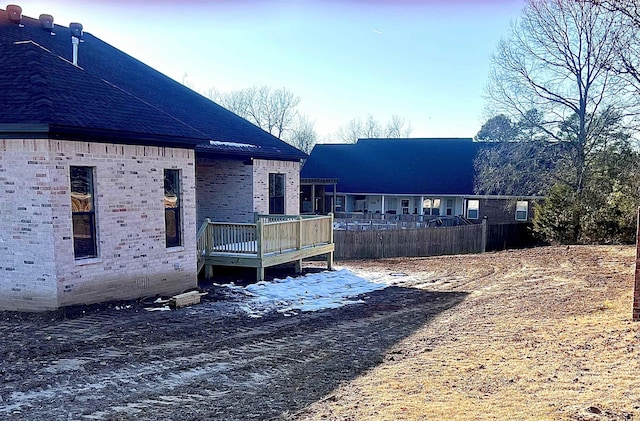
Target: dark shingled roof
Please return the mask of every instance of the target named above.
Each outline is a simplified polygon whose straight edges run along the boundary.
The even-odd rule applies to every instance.
[[[9,22],[6,11],[0,9],[0,137],[50,136],[66,139],[80,139],[161,145],[181,145],[193,148],[200,153],[247,157],[295,160],[305,158],[305,154],[217,104],[88,33],[84,32],[84,42],[79,44],[78,67],[72,64],[71,31],[66,27],[54,25],[55,36],[42,29],[38,20],[22,17],[22,26]]]
[[[438,194],[447,195],[473,195],[474,168],[473,163],[479,145],[468,138],[416,138],[412,139],[361,139],[355,144],[320,144],[315,146],[301,172],[301,178],[339,178],[337,188],[338,192],[361,194],[399,194],[422,195]]]

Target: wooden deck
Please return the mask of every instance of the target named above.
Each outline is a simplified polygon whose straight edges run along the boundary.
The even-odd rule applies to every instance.
[[[256,268],[258,280],[264,280],[264,268],[285,263],[296,262],[296,270],[301,271],[302,259],[327,254],[327,268],[332,270],[334,249],[333,234],[333,216],[304,216],[258,215],[256,223],[219,223],[206,220],[198,232],[197,242],[198,252],[198,273],[204,268],[208,277],[212,274],[212,266],[234,266]]]

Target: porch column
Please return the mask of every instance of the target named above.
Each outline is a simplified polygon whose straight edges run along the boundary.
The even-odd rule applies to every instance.
[[[420,202],[418,207],[419,209],[419,215],[422,216],[424,215],[424,196],[420,196]]]
[[[385,213],[385,197],[383,194],[381,197],[381,213],[383,216]],[[383,217],[384,220],[384,215]]]
[[[332,212],[334,215],[336,211],[336,207],[337,189],[337,185],[335,182],[333,185],[333,195]]]
[[[316,207],[315,188],[315,183],[312,183],[311,186],[311,195],[312,209],[312,213],[315,214],[316,212]]]

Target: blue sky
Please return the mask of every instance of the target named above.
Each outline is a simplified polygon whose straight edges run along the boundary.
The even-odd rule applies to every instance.
[[[484,121],[482,96],[489,69],[489,58],[501,36],[506,35],[510,22],[519,16],[525,0],[422,0],[371,1],[357,0],[246,1],[234,0],[177,2],[168,0],[135,2],[59,0],[55,2],[37,1],[18,2],[26,16],[37,17],[42,13],[53,14],[54,23],[66,26],[71,22],[81,22],[85,30],[179,81],[183,81],[203,92],[214,86],[222,91],[260,85],[287,88],[301,97],[299,110],[313,121],[321,139],[325,139],[350,119],[370,114],[384,122],[394,113],[411,121],[414,137],[473,137]]]

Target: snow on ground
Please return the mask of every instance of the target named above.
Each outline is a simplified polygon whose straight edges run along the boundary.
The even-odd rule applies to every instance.
[[[299,311],[316,311],[324,309],[337,308],[347,305],[364,303],[363,299],[354,299],[360,295],[386,288],[389,284],[372,282],[343,269],[336,271],[327,271],[294,278],[278,279],[268,282],[263,281],[243,287],[230,284],[224,286],[244,297],[240,301],[240,308],[252,317],[259,317],[271,311],[275,311],[289,315],[295,315]]]

